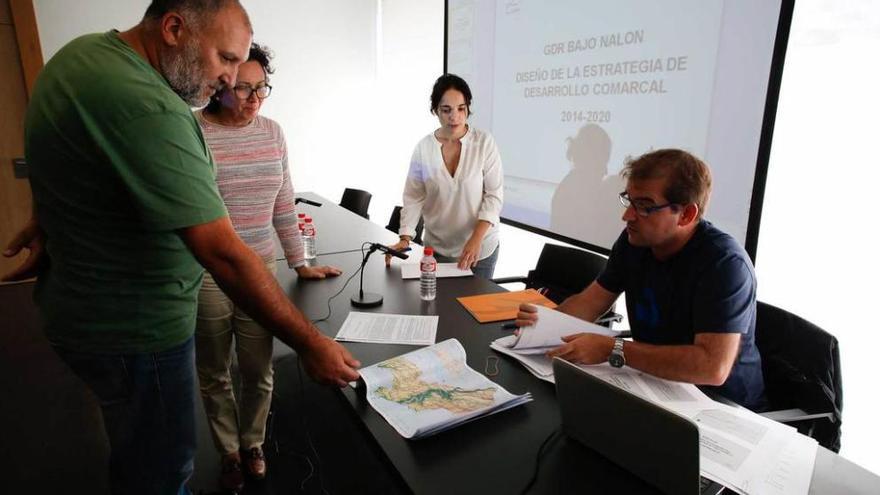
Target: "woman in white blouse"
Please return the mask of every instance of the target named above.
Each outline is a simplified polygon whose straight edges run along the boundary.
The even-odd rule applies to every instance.
[[[496,144],[491,135],[468,125],[472,95],[467,83],[461,78],[452,74],[445,74],[435,81],[431,96],[431,112],[438,117],[440,127],[417,143],[413,153],[405,185],[399,233],[400,241],[392,247],[398,249],[407,247],[414,235],[420,216],[424,219],[424,245],[433,247],[439,262],[457,262],[459,268],[471,268],[476,275],[491,279],[497,259],[499,246],[499,216],[502,208],[503,184],[502,164]]]

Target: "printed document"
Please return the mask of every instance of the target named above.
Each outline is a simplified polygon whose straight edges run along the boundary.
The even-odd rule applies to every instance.
[[[448,278],[473,276],[473,273],[471,269],[460,269],[457,267],[457,263],[437,263],[436,278]],[[407,263],[401,265],[401,273],[403,279],[420,279],[420,263]]]
[[[662,379],[627,367],[617,368],[605,365],[580,366],[583,370],[621,388],[694,421],[699,429],[701,475],[718,482],[739,493],[748,494],[804,495],[808,492],[818,446],[815,440],[800,434],[792,427],[771,420],[742,407],[728,405],[712,400],[694,385]]]
[[[351,311],[334,339],[339,341],[392,344],[419,345],[431,345],[435,343],[439,317],[435,315],[422,316],[418,315],[405,315],[357,312]]]

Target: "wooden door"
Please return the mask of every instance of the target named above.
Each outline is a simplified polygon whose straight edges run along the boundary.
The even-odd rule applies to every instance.
[[[42,63],[34,16],[32,0],[0,0],[0,87],[0,154],[0,248],[4,249],[15,233],[24,225],[31,215],[31,195],[28,179],[16,178],[14,172],[13,159],[24,157],[23,138],[23,121],[28,98],[28,91]],[[4,274],[19,264],[27,254],[23,253],[11,259],[0,256],[0,274]],[[32,67],[26,82],[21,55],[25,54],[25,65]]]

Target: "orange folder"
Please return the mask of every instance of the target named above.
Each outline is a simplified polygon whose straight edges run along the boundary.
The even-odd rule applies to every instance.
[[[534,289],[527,289],[521,291],[505,292],[472,296],[458,297],[457,299],[478,322],[483,323],[514,319],[521,303],[528,303],[553,308],[557,305]]]

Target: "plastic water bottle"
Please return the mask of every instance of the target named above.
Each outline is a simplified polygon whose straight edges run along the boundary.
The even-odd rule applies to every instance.
[[[306,216],[304,219],[305,221],[302,232],[302,240],[304,248],[304,259],[314,259],[316,256],[316,245],[315,241],[316,235],[316,229],[311,217]]]
[[[422,300],[430,301],[435,299],[436,295],[436,278],[437,262],[433,255],[433,249],[427,246],[424,250],[424,255],[420,263],[420,296]]]

